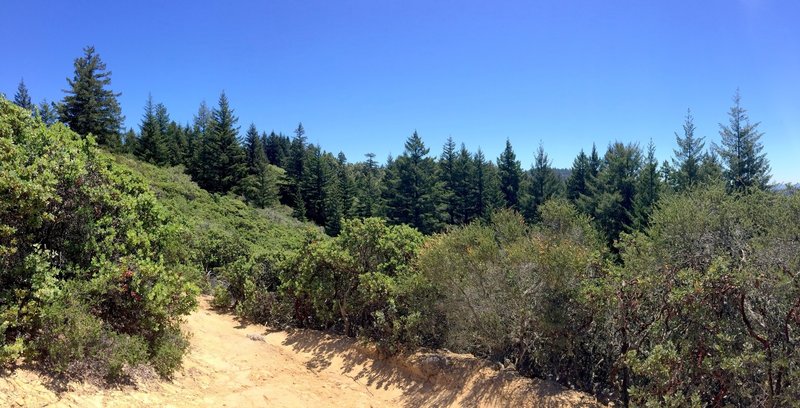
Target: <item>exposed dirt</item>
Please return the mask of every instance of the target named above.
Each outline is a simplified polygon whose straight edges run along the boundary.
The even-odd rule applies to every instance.
[[[416,354],[399,358],[381,359],[352,339],[307,330],[271,331],[260,325],[243,326],[230,315],[220,314],[208,308],[208,299],[203,298],[197,311],[188,317],[185,328],[192,334],[190,353],[185,357],[183,368],[172,381],[139,379],[135,384],[110,389],[84,383],[71,382],[59,390],[34,371],[22,369],[0,375],[0,406],[132,407],[137,406],[176,407],[180,406],[247,407],[253,406],[298,407],[344,406],[348,407],[491,406],[536,407],[567,406],[595,406],[594,400],[584,394],[568,390],[554,383],[521,377],[510,371],[499,370],[490,364],[466,355],[436,352]]]

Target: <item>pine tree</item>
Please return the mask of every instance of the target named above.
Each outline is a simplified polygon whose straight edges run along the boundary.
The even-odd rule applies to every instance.
[[[262,208],[274,204],[277,200],[277,178],[279,173],[274,166],[270,166],[267,160],[262,143],[254,124],[251,124],[246,135],[245,148],[247,159],[247,175],[241,183],[240,191],[247,201],[253,205]]]
[[[443,218],[450,224],[456,224],[458,201],[463,198],[457,196],[455,189],[456,177],[454,169],[456,159],[455,142],[449,136],[443,147],[442,154],[439,160],[439,169],[438,174],[441,187],[441,198],[444,205],[444,209]]]
[[[122,94],[116,93],[107,88],[111,81],[111,71],[106,71],[106,65],[95,52],[94,46],[84,47],[84,56],[76,59],[74,63],[75,70],[73,79],[67,79],[70,90],[63,90],[67,94],[59,108],[60,119],[74,131],[82,135],[94,134],[99,144],[105,145],[113,149],[120,147],[120,130],[124,120],[117,98]]]
[[[375,160],[375,153],[367,153],[365,162],[358,167],[361,170],[357,172],[356,185],[356,194],[355,215],[359,217],[372,217],[380,214],[381,202],[381,181],[380,170],[378,164]]]
[[[24,82],[24,79],[21,79],[18,85],[17,91],[14,97],[14,101],[13,101],[16,105],[21,107],[32,112],[34,108],[34,106],[31,101],[31,98],[28,92],[28,90]]]
[[[576,204],[581,197],[589,194],[589,188],[588,184],[591,177],[591,171],[589,158],[582,149],[581,150],[577,157],[574,159],[570,174],[566,182],[566,198]]]
[[[338,180],[338,191],[340,195],[341,205],[341,214],[343,218],[349,218],[353,216],[355,209],[354,205],[355,199],[355,184],[351,169],[347,162],[346,156],[342,151],[337,156],[337,164],[336,168]]]
[[[516,160],[516,156],[509,140],[507,139],[505,149],[498,159],[497,163],[500,179],[500,189],[502,193],[505,207],[520,210],[520,184],[522,176],[521,163]]]
[[[531,168],[529,190],[523,206],[523,210],[524,214],[528,220],[537,220],[539,216],[538,212],[540,206],[550,199],[560,194],[562,181],[552,168],[548,157],[544,151],[543,145],[540,143],[532,170]]]
[[[411,137],[406,141],[404,154],[387,164],[386,196],[387,216],[392,223],[399,224],[408,224],[427,234],[437,231],[441,227],[437,209],[438,198],[436,189],[435,170],[436,165],[432,158],[426,157],[429,152],[416,130]]]
[[[600,169],[602,164],[602,161],[597,151],[595,144],[593,144],[591,153],[589,159],[589,164],[590,174],[592,178],[596,178],[599,174]]]
[[[51,103],[45,99],[36,107],[34,107],[34,116],[41,120],[45,125],[50,126],[54,124],[58,121],[58,114],[55,105]]]
[[[195,181],[201,177],[201,170],[204,164],[200,162],[201,151],[203,143],[211,128],[212,114],[205,101],[202,101],[199,106],[197,114],[194,115],[190,133],[187,131],[187,156],[185,162],[189,173]]]
[[[699,172],[700,176],[700,180],[704,183],[710,183],[721,182],[723,178],[723,169],[719,159],[719,158],[713,150],[704,155],[701,164]]]
[[[618,238],[621,232],[629,230],[633,224],[634,201],[636,194],[638,173],[641,166],[641,151],[637,145],[626,145],[616,142],[608,146],[597,180],[597,192],[592,198],[591,208],[594,208],[594,216],[601,230],[605,234],[609,244]]]
[[[168,150],[164,134],[162,132],[158,119],[156,107],[153,104],[152,96],[149,94],[145,107],[145,111],[140,126],[140,137],[136,146],[135,155],[142,160],[158,165],[165,165],[168,161]]]
[[[455,224],[465,224],[477,217],[474,205],[475,201],[474,197],[476,184],[473,160],[472,156],[463,143],[462,143],[454,161],[453,172],[453,191],[457,199],[454,202],[455,206],[452,212],[453,220]]]
[[[129,130],[123,135],[122,144],[122,151],[128,154],[135,154],[138,144],[138,138],[136,133],[133,128],[129,128]]]
[[[264,141],[266,155],[270,163],[281,168],[287,168],[292,144],[292,142],[288,137],[281,134],[277,134],[273,131],[266,138],[265,143]]]
[[[487,171],[488,164],[480,147],[475,154],[473,159],[474,171],[474,195],[472,199],[475,218],[487,219],[491,213],[493,208],[490,193],[490,176]]]
[[[634,205],[634,227],[640,230],[642,230],[649,225],[649,219],[659,198],[661,189],[661,182],[658,169],[658,163],[655,154],[655,146],[652,139],[648,146],[648,153],[643,166],[638,176],[636,193]]]
[[[218,107],[213,110],[211,123],[202,142],[198,159],[198,185],[211,192],[227,193],[237,186],[246,175],[246,160],[245,153],[237,139],[238,129],[235,125],[238,120],[230,107],[226,94],[222,92],[219,99]]]
[[[302,220],[306,219],[306,215],[305,200],[303,195],[302,186],[305,182],[306,174],[306,139],[304,127],[300,122],[295,132],[295,137],[291,142],[289,156],[286,171],[287,179],[281,192],[281,199],[283,203],[293,208],[293,215],[297,218]]]
[[[188,150],[189,126],[184,127],[180,125],[175,121],[171,121],[167,127],[166,138],[169,162],[172,166],[187,163]]]
[[[672,178],[677,191],[685,191],[700,182],[700,167],[703,156],[704,138],[694,136],[696,128],[693,122],[693,117],[688,109],[683,126],[683,138],[676,131],[675,135],[678,146],[678,149],[674,150],[673,167],[673,173]]]
[[[741,100],[738,88],[733,98],[734,105],[729,109],[729,126],[719,125],[722,145],[713,147],[720,156],[724,165],[723,173],[729,190],[734,191],[746,191],[754,188],[761,189],[766,189],[770,179],[770,168],[769,163],[763,150],[763,146],[759,141],[763,134],[757,130],[759,123],[751,124],[746,110],[741,107]]]
[[[324,155],[320,146],[311,145],[307,157],[307,172],[301,184],[302,195],[305,201],[304,205],[308,219],[320,225],[325,226],[327,221],[326,212],[326,206],[330,204],[327,200],[326,191],[326,187],[332,175],[328,171],[324,162]]]

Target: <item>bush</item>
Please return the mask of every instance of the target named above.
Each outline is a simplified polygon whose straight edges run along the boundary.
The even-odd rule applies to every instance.
[[[421,253],[419,263],[420,269],[435,287],[440,297],[438,307],[446,322],[444,344],[450,349],[469,352],[512,364],[521,371],[589,389],[603,372],[601,349],[602,342],[594,331],[597,323],[590,308],[589,295],[602,266],[602,244],[590,221],[564,200],[552,200],[541,207],[541,223],[528,227],[520,214],[506,210],[495,213],[490,224],[473,223],[436,237]]]
[[[0,210],[0,315],[4,319],[0,331],[0,363],[11,363],[22,354],[37,359],[59,372],[88,372],[71,368],[86,364],[95,372],[111,380],[119,378],[124,367],[152,361],[158,353],[156,345],[181,342],[169,331],[195,306],[197,287],[191,280],[198,275],[179,265],[188,256],[178,249],[185,232],[159,204],[146,185],[124,168],[113,163],[110,156],[98,148],[91,136],[81,137],[61,124],[46,126],[6,100],[0,99]]]
[[[632,403],[681,406],[697,402],[704,405],[775,406],[793,405],[800,394],[797,384],[800,373],[798,306],[800,302],[800,253],[800,196],[785,196],[761,192],[740,196],[726,194],[722,187],[667,198],[654,213],[648,231],[627,237],[621,247],[624,265],[611,275],[608,285],[618,293],[608,307],[613,325],[609,328],[622,352],[617,371],[628,376]]]
[[[377,341],[385,351],[393,352],[422,342],[419,327],[429,309],[425,295],[428,285],[412,267],[424,239],[419,232],[407,226],[389,226],[379,218],[344,220],[340,235],[332,239],[309,239],[288,267],[288,273],[283,276],[281,287],[283,292],[294,299],[296,321],[307,326],[338,330],[350,336],[361,335]]]

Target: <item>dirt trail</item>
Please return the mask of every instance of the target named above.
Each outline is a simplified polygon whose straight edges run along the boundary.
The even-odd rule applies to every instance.
[[[39,375],[23,368],[0,376],[0,406],[130,407],[137,406],[181,407],[186,406],[231,407],[325,407],[330,406],[365,407],[472,406],[594,406],[592,398],[548,382],[522,378],[511,372],[496,370],[488,364],[467,356],[449,353],[420,353],[400,359],[373,359],[372,354],[352,339],[306,330],[270,332],[260,325],[241,326],[232,316],[217,313],[209,308],[207,299],[203,298],[197,311],[188,317],[185,328],[192,334],[190,352],[185,358],[183,368],[172,381],[144,380],[132,385],[109,389],[82,383],[69,383],[66,391],[58,393],[47,387]]]

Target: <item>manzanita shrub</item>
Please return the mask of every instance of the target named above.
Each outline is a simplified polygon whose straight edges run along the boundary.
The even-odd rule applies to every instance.
[[[83,137],[59,123],[48,127],[5,99],[0,99],[0,364],[12,364],[22,357],[38,361],[58,373],[94,373],[113,380],[124,374],[124,368],[149,362],[161,375],[169,376],[179,365],[188,344],[179,327],[180,319],[194,308],[198,289],[179,265],[181,258],[170,251],[182,237],[181,228],[174,223],[144,182],[113,161],[109,154],[99,149],[91,136]]]

